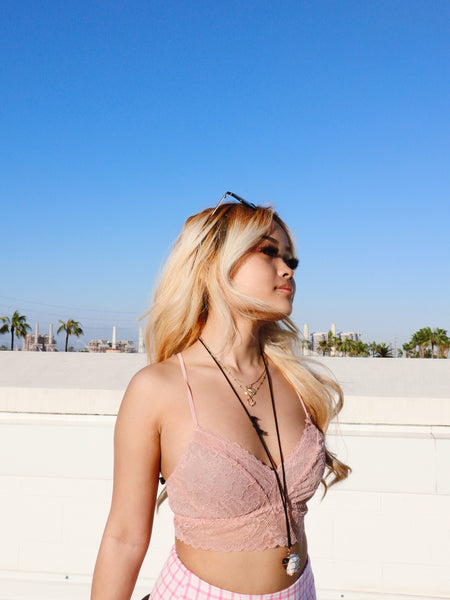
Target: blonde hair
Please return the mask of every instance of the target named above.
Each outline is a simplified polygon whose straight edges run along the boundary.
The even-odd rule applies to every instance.
[[[210,302],[212,298],[225,326],[224,345],[230,345],[235,341],[237,333],[234,316],[238,314],[254,319],[268,316],[268,311],[274,311],[262,302],[238,292],[232,285],[232,277],[243,257],[259,243],[264,235],[268,235],[275,224],[279,225],[286,234],[291,251],[295,252],[292,234],[286,225],[272,208],[259,206],[254,209],[243,204],[227,203],[216,209],[210,208],[188,218],[180,235],[177,239],[160,278],[152,305],[147,314],[146,343],[149,363],[160,362],[189,347],[198,340],[207,319]],[[298,330],[292,321],[281,314],[271,314],[271,320],[262,326],[259,333],[261,347],[265,354],[280,370],[285,378],[302,397],[314,423],[325,434],[330,422],[340,411],[343,405],[343,394],[338,384],[329,376],[314,369],[312,362],[301,357],[301,344]],[[329,486],[346,478],[350,469],[326,448],[326,460],[327,472],[322,482],[326,493],[328,476],[332,476]]]

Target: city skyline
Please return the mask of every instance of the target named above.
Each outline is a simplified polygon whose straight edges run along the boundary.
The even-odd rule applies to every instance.
[[[115,325],[92,329],[102,334],[94,336],[80,323],[85,333],[77,337],[71,335],[69,345],[74,351],[87,350],[91,342],[103,342],[114,345],[115,338],[118,344],[124,344],[131,341],[137,349],[144,346],[140,344],[140,334],[145,335],[145,322],[134,329]],[[301,338],[309,340],[314,346],[314,335],[319,339],[330,332],[337,337],[346,337],[355,341],[360,340],[365,343],[384,343],[391,346],[393,350],[401,349],[404,342],[409,342],[414,331],[411,332],[407,339],[402,339],[395,335],[390,339],[382,338],[378,336],[367,337],[359,331],[338,327],[335,322],[330,322],[328,328],[311,329],[308,323],[304,323],[300,328],[297,324]],[[58,351],[64,350],[64,341],[65,333],[56,334],[55,323],[43,324],[39,322],[32,323],[28,321],[29,327],[27,343],[24,338],[16,339],[15,350],[21,350],[26,347],[35,345],[36,331],[37,329],[39,337],[46,338],[46,344],[50,335]],[[0,335],[0,347],[9,347],[10,333]]]

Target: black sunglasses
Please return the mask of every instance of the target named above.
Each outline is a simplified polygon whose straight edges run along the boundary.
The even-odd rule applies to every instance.
[[[211,214],[212,216],[227,196],[230,196],[245,206],[246,206],[254,210],[258,209],[257,208],[256,205],[247,201],[238,195],[232,192],[228,191],[222,196],[222,197],[216,206]]]

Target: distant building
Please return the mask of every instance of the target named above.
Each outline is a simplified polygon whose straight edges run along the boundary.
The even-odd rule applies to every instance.
[[[331,331],[334,337],[336,337],[341,340],[348,339],[346,340],[357,342],[362,340],[362,334],[357,332],[353,331],[336,332],[335,326],[333,323]],[[320,342],[328,340],[328,332],[313,332],[310,337],[311,349],[312,352],[315,353],[321,352],[320,347]],[[335,350],[331,349],[331,354],[334,355]]]
[[[116,348],[111,350],[116,352],[129,353],[134,353],[136,352],[136,348],[133,341],[129,340],[125,341],[120,340],[116,342]]]
[[[328,338],[328,332],[315,332],[311,334],[311,352],[315,352],[319,351],[320,346],[319,346],[321,341],[329,339]]]
[[[129,340],[124,341],[122,340],[117,341],[113,341],[101,339],[94,339],[89,342],[87,347],[89,352],[106,353],[136,353],[136,348],[133,341]]]
[[[362,340],[362,335],[363,334],[352,331],[353,332],[339,332],[338,337],[342,340],[346,339],[357,342]]]
[[[57,346],[54,338],[49,336],[51,334],[41,334],[31,333],[27,334],[23,341],[23,351],[57,352]]]
[[[87,347],[90,353],[91,352],[106,352],[106,348],[107,349],[111,347],[111,343],[106,340],[102,339],[93,339],[88,343]]]

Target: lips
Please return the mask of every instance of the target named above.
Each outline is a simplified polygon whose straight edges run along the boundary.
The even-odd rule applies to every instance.
[[[284,285],[276,288],[279,292],[280,291],[291,294],[293,293],[293,289],[292,286],[288,285]]]

